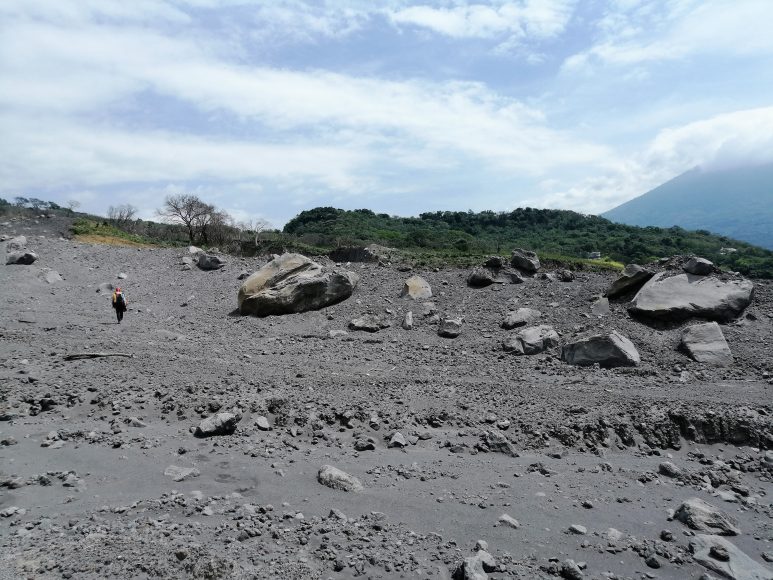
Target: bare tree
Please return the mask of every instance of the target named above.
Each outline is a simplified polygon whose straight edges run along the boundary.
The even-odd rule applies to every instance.
[[[76,210],[81,205],[79,201],[72,199],[68,200],[65,205],[71,212]]]
[[[30,201],[27,197],[18,196],[14,198],[14,205],[20,208],[26,207],[29,203]]]
[[[249,233],[253,238],[254,245],[258,245],[259,238],[261,233],[271,229],[272,224],[263,218],[255,218],[240,223],[238,226],[240,232]]]
[[[196,235],[204,227],[208,224],[215,207],[204,202],[195,195],[183,194],[166,196],[163,208],[157,210],[157,215],[169,222],[182,224],[187,228],[190,244],[195,243]]]
[[[224,211],[218,210],[213,205],[208,205],[209,211],[201,215],[197,218],[195,223],[200,237],[204,244],[209,244],[213,242],[217,244],[221,244],[228,239],[228,233],[231,228],[232,217]]]
[[[123,228],[127,228],[138,212],[138,208],[129,204],[125,204],[117,206],[110,206],[108,210],[108,218],[117,226]]]

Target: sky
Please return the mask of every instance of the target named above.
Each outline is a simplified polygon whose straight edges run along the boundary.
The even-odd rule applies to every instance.
[[[109,206],[130,203],[148,220],[169,194],[192,193],[230,213],[236,220],[265,219],[278,228],[302,210],[320,206],[362,208],[402,216],[441,210],[506,211],[525,206],[568,209],[593,214],[604,212],[693,167],[716,168],[773,161],[773,0],[147,0],[1,0],[0,5],[0,197],[26,196],[62,203],[79,201],[81,210],[105,215]]]

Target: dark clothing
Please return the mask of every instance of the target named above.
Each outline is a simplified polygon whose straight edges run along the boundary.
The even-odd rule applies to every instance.
[[[124,313],[127,309],[127,304],[125,298],[122,293],[115,292],[112,297],[112,305],[116,312],[117,320],[120,325],[121,320],[122,321]]]

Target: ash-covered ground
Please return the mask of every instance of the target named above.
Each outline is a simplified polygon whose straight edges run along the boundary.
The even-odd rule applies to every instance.
[[[624,299],[612,300],[609,315],[594,315],[590,309],[616,275],[579,272],[571,283],[533,275],[521,283],[468,288],[468,270],[402,271],[396,265],[348,264],[362,279],[350,299],[318,311],[262,318],[240,316],[235,310],[240,272],[257,270],[267,260],[229,258],[221,270],[182,269],[186,250],[115,247],[63,239],[64,220],[6,221],[0,234],[23,235],[40,258],[31,265],[0,265],[0,578],[592,578],[773,578],[773,284],[756,280],[753,302],[737,320],[721,326],[734,358],[730,367],[715,367],[695,362],[678,349],[683,327],[699,322],[651,323],[630,317]],[[523,307],[537,309],[565,343],[588,332],[616,330],[632,341],[642,357],[639,366],[608,369],[572,366],[560,361],[560,346],[534,356],[516,356],[501,347],[512,331],[500,327],[505,313]],[[202,420],[226,411],[241,417],[233,434],[199,438],[193,433]],[[363,490],[349,493],[320,484],[317,473],[328,464],[360,480]],[[678,514],[681,505],[695,497],[711,505],[709,530]],[[404,281],[417,273],[433,287],[432,299],[416,301],[400,297]],[[121,285],[130,304],[123,322],[117,325],[104,284]],[[464,317],[462,334],[453,339],[438,336],[434,314]],[[392,324],[375,333],[348,330],[349,321],[369,312]],[[65,361],[65,356],[84,353],[131,354]],[[705,538],[736,531],[715,543],[705,556]],[[406,331],[400,324],[410,309],[415,328]]]

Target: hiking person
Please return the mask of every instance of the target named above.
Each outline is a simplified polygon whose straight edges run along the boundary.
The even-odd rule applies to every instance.
[[[118,323],[120,324],[122,320],[124,313],[127,309],[127,302],[123,293],[120,287],[117,287],[114,292],[112,296],[112,307],[115,309]]]

